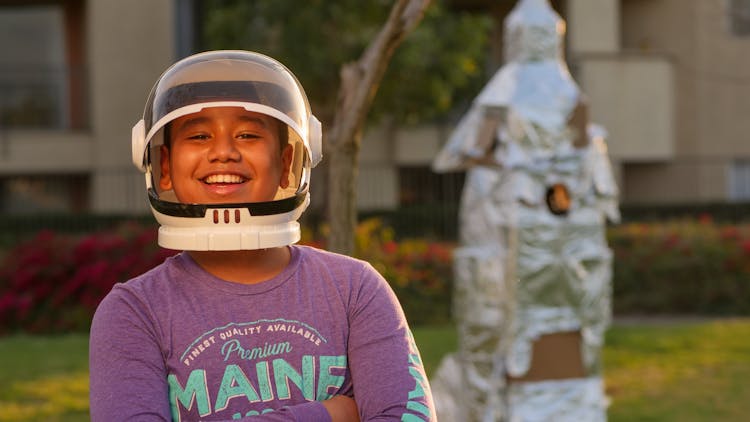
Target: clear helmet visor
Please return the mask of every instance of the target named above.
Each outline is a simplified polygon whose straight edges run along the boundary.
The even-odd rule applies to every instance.
[[[145,132],[151,135],[166,123],[181,115],[197,111],[195,105],[228,102],[245,104],[248,109],[273,116],[290,126],[305,141],[308,136],[308,121],[310,113],[306,97],[300,85],[292,73],[275,60],[259,54],[240,51],[222,51],[197,54],[175,64],[163,74],[149,96],[144,113]]]
[[[171,192],[160,189],[162,155],[169,149],[164,149],[165,136],[170,136],[170,124],[179,118],[200,112],[210,107],[232,107],[268,116],[279,122],[280,154],[289,154],[289,159],[284,160],[284,172],[288,179],[279,184],[278,192],[272,200],[284,199],[307,190],[311,166],[315,164],[319,155],[320,126],[310,112],[310,108],[301,86],[291,72],[278,62],[264,55],[243,51],[215,51],[195,55],[176,63],[163,74],[151,91],[147,102],[141,127],[134,128],[134,139],[137,130],[143,133],[143,146],[137,147],[134,140],[134,161],[145,170],[151,172],[151,187],[161,200],[177,202]],[[291,152],[284,153],[285,144],[289,146]]]

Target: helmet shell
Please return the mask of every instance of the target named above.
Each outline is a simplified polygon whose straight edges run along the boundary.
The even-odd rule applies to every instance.
[[[309,190],[310,170],[322,159],[321,124],[312,113],[305,92],[296,77],[284,65],[269,57],[255,52],[236,50],[219,50],[200,53],[178,61],[161,75],[148,96],[142,119],[132,129],[132,156],[134,164],[146,174],[146,187],[152,211],[161,225],[158,243],[167,248],[189,250],[231,250],[264,248],[294,243],[299,239],[299,225],[296,221],[309,203]],[[288,141],[293,148],[289,187],[280,189],[273,201],[258,203],[220,204],[179,204],[171,191],[159,192],[154,181],[160,179],[158,157],[165,142],[165,128],[177,118],[200,111],[209,107],[241,107],[249,111],[267,115],[284,123],[288,129]],[[223,217],[231,214],[232,218]]]

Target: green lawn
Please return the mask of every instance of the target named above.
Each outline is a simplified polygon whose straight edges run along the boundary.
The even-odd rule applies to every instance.
[[[612,401],[609,413],[609,421],[730,421],[747,420],[750,407],[750,319],[706,322],[637,323],[615,326],[608,333],[604,356],[607,391]],[[0,421],[88,421],[87,337],[82,334],[58,337],[40,337],[18,336],[0,338],[0,404]],[[456,335],[451,327],[418,327],[413,330],[428,374],[436,369],[442,356],[456,348]]]
[[[734,421],[749,420],[750,410],[750,319],[694,323],[675,323],[644,326],[638,325],[617,327],[611,330],[608,336],[604,354],[607,391],[613,402],[609,413],[611,421]]]
[[[41,337],[17,336],[0,338],[0,380],[0,421],[88,421],[88,340],[86,335],[67,335],[69,336]]]

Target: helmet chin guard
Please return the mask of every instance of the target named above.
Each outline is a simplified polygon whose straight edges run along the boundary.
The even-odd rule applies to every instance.
[[[277,201],[242,204],[190,205],[160,200],[153,189],[149,189],[149,199],[152,211],[160,225],[158,240],[159,245],[165,248],[178,250],[211,251],[249,250],[270,248],[293,244],[299,241],[301,234],[300,226],[297,221],[310,202],[308,193]],[[187,218],[185,214],[195,215]]]
[[[303,89],[292,73],[280,63],[269,57],[249,51],[229,50],[200,53],[177,62],[162,74],[149,95],[143,117],[132,129],[132,152],[134,165],[145,173],[146,188],[152,212],[160,225],[159,234],[159,245],[169,249],[203,251],[251,250],[278,247],[296,243],[300,238],[300,225],[297,221],[310,203],[309,186],[311,168],[322,159],[321,125],[312,113]],[[211,107],[236,107],[271,117],[281,122],[279,133],[292,148],[288,182],[278,187],[274,199],[262,202],[193,204],[180,203],[172,190],[161,191],[155,182],[161,178],[160,157],[168,144],[169,124],[177,118],[198,112]]]

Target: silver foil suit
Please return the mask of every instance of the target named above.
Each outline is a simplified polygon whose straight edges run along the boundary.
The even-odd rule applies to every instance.
[[[504,22],[505,63],[489,81],[455,129],[432,165],[437,172],[467,170],[459,217],[460,245],[454,256],[454,315],[459,337],[459,351],[443,360],[432,381],[439,418],[449,421],[477,421],[606,420],[606,402],[601,375],[600,355],[605,333],[611,319],[611,275],[612,255],[605,238],[606,220],[619,221],[618,192],[607,153],[605,130],[588,122],[586,100],[566,67],[563,55],[564,22],[545,0],[520,0]],[[579,362],[581,372],[572,377],[558,377],[548,367],[529,379],[535,343],[544,336],[564,333],[579,343],[573,358]]]

